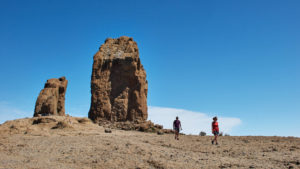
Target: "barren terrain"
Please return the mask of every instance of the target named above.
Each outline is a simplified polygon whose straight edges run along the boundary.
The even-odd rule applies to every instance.
[[[300,138],[286,137],[266,137],[250,136],[246,137],[230,136],[224,136],[219,138],[219,145],[212,145],[210,141],[212,136],[204,136],[182,135],[179,141],[174,140],[174,136],[170,134],[158,135],[155,133],[148,133],[133,131],[116,130],[112,128],[112,133],[105,133],[103,127],[93,123],[86,118],[50,116],[51,117],[39,117],[15,120],[6,122],[0,126],[0,169],[4,168],[11,169],[15,168],[22,169],[43,169],[47,168],[52,169],[85,169],[130,168],[134,169],[143,168],[155,168],[159,169],[170,168],[237,168],[300,168]]]

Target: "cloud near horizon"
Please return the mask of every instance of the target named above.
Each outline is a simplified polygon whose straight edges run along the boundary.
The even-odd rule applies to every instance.
[[[160,124],[164,126],[164,128],[172,129],[172,123],[176,116],[178,116],[182,124],[182,128],[183,128],[182,132],[186,134],[190,134],[199,135],[200,131],[204,131],[208,134],[211,134],[211,127],[212,117],[204,113],[191,111],[182,109],[168,108],[164,107],[148,106],[148,119],[157,124]],[[30,117],[32,116],[32,112],[25,111],[15,107],[8,102],[0,101],[0,124],[1,124],[8,120],[12,120],[20,118]],[[219,117],[219,121],[220,131],[231,134],[230,133],[234,128],[242,123],[239,118],[229,117]],[[72,112],[70,115],[80,117],[87,117],[87,114],[89,106],[82,106],[82,105],[75,108],[71,108]]]
[[[160,124],[164,126],[164,128],[168,128],[171,129],[173,124],[172,124],[176,116],[178,116],[182,124],[182,128],[183,128],[182,132],[186,134],[192,134],[197,135],[202,131],[206,132],[207,134],[211,134],[211,125],[212,119],[213,117],[206,114],[205,113],[189,111],[189,110],[171,108],[161,107],[149,106],[148,109],[148,119],[155,123]],[[241,124],[242,122],[239,118],[229,117],[218,117],[220,132],[229,133],[229,135],[233,128]]]

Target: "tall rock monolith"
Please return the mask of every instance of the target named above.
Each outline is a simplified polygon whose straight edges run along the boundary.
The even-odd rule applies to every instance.
[[[145,121],[148,115],[147,110],[147,96],[148,86],[146,78],[146,73],[139,57],[139,51],[136,42],[131,38],[124,36],[117,39],[108,38],[100,48],[98,52],[94,55],[91,82],[91,105],[89,113],[89,118],[95,121],[103,119],[111,121]]]
[[[58,79],[55,78],[47,80],[45,84],[44,89],[42,89],[37,99],[35,107],[34,115],[35,117],[39,115],[39,114],[43,116],[46,115],[55,115],[64,116],[65,114],[65,96],[68,82],[65,77],[62,77]]]

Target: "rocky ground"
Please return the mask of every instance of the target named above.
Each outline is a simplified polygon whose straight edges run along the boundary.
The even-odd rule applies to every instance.
[[[106,133],[103,127],[93,123],[88,118],[80,118],[52,116],[50,117],[39,117],[9,121],[0,126],[0,169],[4,168],[11,169],[16,168],[25,169],[43,169],[47,168],[54,169],[84,169],[130,168],[134,169],[143,168],[155,168],[159,169],[170,168],[189,168],[187,169],[211,168],[300,168],[300,138],[286,137],[260,137],[250,136],[246,137],[228,136],[220,137],[219,146],[211,145],[211,136],[202,136],[182,135],[179,141],[175,140],[173,134],[167,134],[159,135],[155,133],[150,133],[112,129],[110,133]]]

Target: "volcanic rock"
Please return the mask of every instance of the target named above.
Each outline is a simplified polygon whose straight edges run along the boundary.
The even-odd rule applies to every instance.
[[[42,116],[49,115],[55,115],[64,116],[65,114],[65,95],[67,87],[68,82],[65,77],[62,77],[58,79],[55,78],[47,80],[46,85],[45,83],[44,89],[42,89],[37,99],[35,107],[34,116],[35,117],[42,115]]]
[[[111,129],[105,129],[105,133],[112,133]]]
[[[159,130],[157,132],[158,135],[164,135],[164,132],[163,132]]]
[[[136,42],[131,38],[124,36],[117,39],[108,38],[98,51],[94,56],[94,58],[91,81],[91,105],[88,117],[94,121],[100,121],[102,118],[110,121],[133,121],[137,120],[144,121],[147,119],[147,94],[148,88],[145,71],[139,57],[139,51]]]

